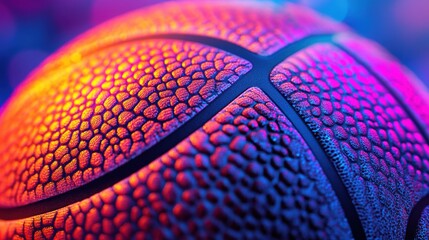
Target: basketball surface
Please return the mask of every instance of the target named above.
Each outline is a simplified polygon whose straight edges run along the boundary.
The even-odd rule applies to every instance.
[[[107,22],[85,33],[59,50],[39,66],[14,93],[0,111],[0,239],[184,239],[269,239],[273,238],[330,239],[368,238],[397,239],[413,237],[426,239],[429,235],[429,145],[429,94],[425,87],[407,70],[377,45],[356,35],[346,27],[294,4],[276,5],[248,2],[199,2],[166,3],[135,11]]]

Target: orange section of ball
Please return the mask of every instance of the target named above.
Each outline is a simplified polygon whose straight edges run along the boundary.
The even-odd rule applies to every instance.
[[[116,18],[81,36],[77,44],[72,44],[65,48],[74,51],[84,51],[117,42],[155,34],[171,34],[176,33],[191,34],[214,37],[229,41],[262,55],[270,55],[286,45],[309,35],[335,32],[346,29],[345,26],[320,16],[309,9],[292,4],[276,4],[268,2],[246,1],[202,1],[197,4],[191,1],[178,4],[165,3],[132,12],[124,16]]]
[[[0,116],[0,164],[1,168],[0,205],[6,207],[23,205],[53,196],[83,185],[131,159],[155,143],[192,117],[251,68],[250,63],[223,51],[197,43],[162,39],[161,34],[202,35],[232,42],[261,55],[271,54],[290,43],[310,35],[332,32],[344,28],[295,5],[280,6],[254,3],[249,4],[220,2],[198,4],[182,3],[179,9],[175,3],[168,3],[136,11],[110,21],[82,35],[50,57],[18,88],[5,106]],[[154,38],[159,35],[160,39],[141,39],[148,36]]]
[[[203,108],[221,92],[227,88],[241,75],[247,72],[251,67],[250,63],[222,51],[196,43],[159,39],[142,42],[138,41],[114,46],[84,57],[72,65],[50,71],[43,71],[34,75],[15,94],[8,104],[0,120],[0,150],[3,181],[0,185],[0,203],[4,206],[20,205],[52,196],[79,186],[115,168],[143,151],[177,128]]]

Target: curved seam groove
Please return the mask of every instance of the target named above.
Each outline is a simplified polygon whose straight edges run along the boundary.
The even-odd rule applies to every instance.
[[[273,68],[286,58],[307,47],[316,43],[332,41],[332,34],[315,35],[304,38],[288,45],[269,56],[261,56],[233,43],[224,40],[196,35],[180,34],[160,34],[141,38],[131,39],[116,44],[121,44],[133,41],[155,39],[166,39],[188,41],[206,45],[230,53],[250,62],[254,66],[249,72],[241,77],[192,118],[155,144],[150,147],[139,155],[113,170],[79,187],[63,193],[41,200],[23,206],[0,208],[0,219],[7,220],[19,219],[41,214],[62,208],[85,199],[125,179],[167,152],[199,128],[249,87],[259,87],[263,90],[271,87],[270,93],[277,96],[277,101],[273,101],[285,114],[289,118],[291,114],[295,116],[291,121],[294,126],[302,126],[297,129],[312,150],[318,157],[318,161],[334,190],[344,211],[355,238],[365,238],[364,232],[354,205],[340,177],[330,175],[338,175],[318,142],[300,117],[283,97],[271,84],[269,77]],[[94,51],[114,46],[108,45]],[[283,102],[278,102],[278,96],[282,98]]]
[[[351,52],[346,48],[340,44],[336,42],[332,41],[332,44],[339,48],[351,57],[362,66],[381,83],[400,105],[407,115],[417,127],[419,131],[423,136],[427,144],[429,144],[429,134],[420,118],[406,105],[402,98],[400,93],[395,89],[388,84],[386,79],[373,70],[367,63],[355,54]],[[413,207],[410,213],[407,224],[406,233],[406,239],[414,238],[417,230],[418,225],[422,212],[429,203],[429,193],[421,198]],[[424,208],[420,205],[425,203]]]
[[[244,59],[248,61],[252,61],[252,59],[268,57],[268,58],[272,55],[266,56],[262,56],[247,49],[239,45],[226,40],[201,35],[193,34],[184,34],[167,33],[163,34],[156,34],[139,37],[132,38],[118,42],[109,44],[97,48],[86,50],[88,51],[83,50],[83,57],[93,54],[99,51],[124,44],[138,41],[153,40],[168,40],[185,41],[205,45],[216,48],[235,55]]]
[[[415,239],[417,232],[418,225],[421,218],[424,210],[429,206],[429,194],[427,194],[419,200],[413,207],[410,213],[409,219],[408,220],[406,232],[405,239]]]
[[[366,239],[365,233],[363,227],[356,209],[346,187],[334,165],[329,159],[321,144],[314,135],[308,126],[280,92],[270,82],[261,89],[268,94],[266,94],[287,117],[308,145],[331,185],[340,203],[350,227],[354,238],[357,239]]]

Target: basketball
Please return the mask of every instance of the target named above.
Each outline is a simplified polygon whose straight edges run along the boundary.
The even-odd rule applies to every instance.
[[[61,48],[39,65],[14,92],[0,111],[0,239],[366,239],[429,238],[429,118],[429,92],[417,78],[377,44],[359,36],[347,27],[296,4],[289,3],[281,5],[247,1],[165,2],[134,11],[108,21],[84,33]]]

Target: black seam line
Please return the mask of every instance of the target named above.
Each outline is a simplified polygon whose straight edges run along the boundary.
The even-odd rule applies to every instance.
[[[159,157],[194,132],[247,89],[251,87],[259,87],[266,90],[271,86],[270,94],[274,94],[277,104],[286,116],[293,115],[291,121],[301,134],[312,150],[316,149],[315,153],[342,206],[355,238],[364,238],[364,232],[357,213],[345,186],[334,167],[309,129],[293,109],[282,96],[271,84],[268,78],[272,69],[286,58],[303,49],[316,43],[332,42],[332,34],[310,36],[291,44],[281,49],[271,56],[260,56],[234,44],[229,42],[213,38],[191,35],[172,35],[163,35],[162,38],[167,39],[183,40],[203,44],[223,50],[249,61],[253,64],[253,69],[243,76],[192,118],[166,137],[133,159],[115,169],[80,187],[55,196],[22,206],[7,208],[0,208],[0,219],[9,220],[25,218],[55,210],[83,200],[105,189],[126,178]],[[160,39],[162,36],[151,36],[143,39]],[[283,100],[278,103],[280,95]],[[133,39],[133,41],[142,39]]]
[[[264,92],[266,92],[269,97],[287,117],[305,141],[311,150],[331,185],[341,205],[352,232],[354,239],[366,239],[365,233],[363,227],[356,209],[345,185],[334,164],[329,158],[318,140],[317,140],[309,127],[294,109],[287,101],[285,97],[271,84],[273,83],[269,81],[261,87]]]
[[[176,129],[171,133],[150,147],[134,158],[121,165],[109,172],[81,186],[48,198],[24,205],[12,207],[0,207],[0,219],[5,220],[11,220],[20,219],[49,212],[83,200],[103,190],[108,188],[133,174],[167,152],[199,128],[213,117],[217,113],[230,103],[248,88],[252,86],[252,77],[259,74],[254,66],[249,72],[242,76],[234,83],[194,116]],[[265,59],[265,66],[271,57],[262,57],[242,47],[224,40],[196,35],[162,34],[146,36],[136,39],[131,39],[121,42],[116,45],[146,40],[177,40],[195,43],[210,46],[237,56],[252,63],[251,59]],[[279,51],[291,49],[293,53],[298,50],[295,46],[301,42],[299,41],[294,44],[289,45]],[[106,45],[96,50],[107,49],[115,45]],[[96,52],[96,51],[85,53],[85,57]],[[300,41],[309,41],[314,37],[310,37]]]
[[[154,40],[177,40],[199,44],[205,45],[211,47],[217,48],[217,49],[225,51],[226,49],[231,51],[226,51],[244,59],[251,62],[253,58],[254,59],[265,58],[270,58],[270,56],[262,56],[253,52],[252,52],[245,48],[229,41],[201,35],[194,34],[166,33],[165,34],[161,33],[162,34],[156,34],[145,36],[140,37],[136,37],[124,40],[118,43],[111,44],[107,44],[87,51],[84,50],[82,54],[83,56],[87,56],[112,47],[116,47],[116,46],[139,41]],[[316,37],[317,35],[313,36]]]
[[[405,239],[416,239],[417,229],[418,229],[418,225],[422,216],[423,212],[429,204],[429,194],[428,194],[423,197],[414,205],[412,209],[408,220],[406,232]]]
[[[405,112],[417,127],[419,131],[423,136],[427,144],[429,144],[429,134],[423,122],[405,103],[402,96],[400,92],[389,85],[387,80],[375,71],[363,60],[358,56],[350,51],[339,43],[333,42],[334,45],[339,48],[353,58],[357,62],[361,65],[385,87],[389,91]],[[418,201],[412,209],[410,213],[407,225],[406,234],[406,239],[411,239],[415,237],[417,229],[418,224],[423,211],[426,205],[429,205],[429,193],[422,198]]]

